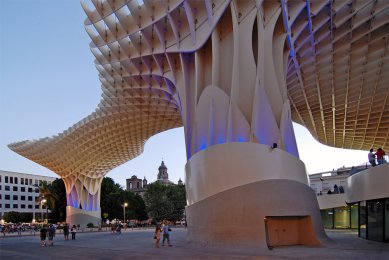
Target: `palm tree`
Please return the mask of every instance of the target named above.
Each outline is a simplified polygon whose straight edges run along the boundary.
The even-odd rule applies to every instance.
[[[56,202],[59,199],[56,193],[56,192],[53,191],[53,189],[52,185],[47,183],[47,181],[43,181],[40,185],[34,185],[35,187],[39,189],[39,195],[40,196],[36,197],[36,203],[42,204],[43,200],[47,201],[46,202],[46,207],[47,207],[51,210],[55,209],[56,203]],[[47,215],[47,219],[49,219],[48,217]]]

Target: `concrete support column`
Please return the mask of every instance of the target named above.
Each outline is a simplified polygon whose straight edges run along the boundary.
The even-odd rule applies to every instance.
[[[194,155],[188,162],[186,166],[186,184],[188,204],[186,211],[188,226],[188,237],[190,241],[203,244],[227,244],[249,246],[267,246],[266,239],[270,235],[271,229],[267,232],[264,219],[268,217],[283,218],[306,219],[302,224],[296,223],[283,228],[286,237],[292,238],[282,243],[295,244],[318,245],[326,240],[319,209],[315,194],[309,186],[304,164],[297,158],[280,149],[272,149],[268,146],[251,143],[228,143],[213,146]],[[273,233],[279,230],[275,228]]]
[[[95,225],[100,225],[101,221],[100,198],[101,184],[103,176],[97,178],[93,178],[82,174],[83,173],[73,173],[63,178],[65,185],[66,189],[67,205],[66,211],[67,215],[67,222],[71,224],[79,224],[82,226],[86,226],[86,224],[91,223]]]

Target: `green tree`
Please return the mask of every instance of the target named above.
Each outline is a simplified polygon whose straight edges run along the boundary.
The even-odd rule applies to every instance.
[[[59,195],[54,191],[52,186],[46,181],[42,181],[39,185],[35,185],[36,189],[38,189],[39,193],[39,197],[36,197],[36,203],[43,204],[43,201],[45,201],[45,207],[47,207],[51,211],[56,208],[56,204],[59,199]],[[50,216],[46,216],[48,220],[50,220]]]
[[[126,219],[132,219],[143,220],[147,219],[147,215],[145,209],[145,204],[142,198],[137,194],[124,190],[119,184],[115,184],[113,180],[109,177],[105,177],[102,182],[101,193],[101,200],[100,202],[102,217],[107,213],[110,219],[123,219],[124,215],[123,208],[123,204],[127,202],[129,206],[125,207],[126,215]]]
[[[9,211],[11,212],[6,212],[4,215],[4,221],[10,223],[28,222],[31,222],[33,215],[32,213],[19,213],[21,212]]]
[[[147,213],[156,221],[160,221],[164,219],[175,221],[182,219],[186,203],[185,185],[165,185],[160,182],[156,182],[149,185],[144,197]]]
[[[130,219],[145,220],[149,217],[147,217],[146,209],[144,201],[141,196],[135,193],[129,191],[123,190],[121,194],[121,201],[122,201],[121,205],[122,207],[123,203],[126,203],[127,201],[128,205],[125,209],[126,211],[126,219],[128,220]],[[124,217],[122,213],[120,219]]]
[[[56,194],[56,198],[55,205],[56,206],[51,209],[51,214],[50,214],[53,221],[54,222],[62,222],[66,220],[66,209],[67,203],[66,194],[66,190],[64,182],[62,179],[57,179],[52,182],[51,187],[51,192]]]
[[[100,203],[102,218],[104,215],[104,213],[109,215],[111,219],[112,218],[118,218],[117,213],[118,213],[118,209],[117,204],[120,203],[119,198],[120,200],[119,194],[121,188],[119,184],[115,184],[115,183],[112,178],[106,177],[104,177],[102,181],[101,188],[101,196]]]

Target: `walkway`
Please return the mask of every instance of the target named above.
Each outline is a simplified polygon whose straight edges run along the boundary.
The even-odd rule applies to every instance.
[[[182,228],[173,229],[171,236],[173,247],[154,248],[153,229],[142,229],[126,230],[120,235],[107,232],[91,232],[77,233],[76,240],[63,241],[63,235],[57,235],[53,247],[39,247],[39,235],[33,236],[12,236],[0,238],[0,259],[66,259],[70,258],[77,259],[189,259],[321,259],[325,258],[338,259],[389,259],[389,244],[368,241],[358,238],[354,231],[329,231],[327,235],[335,241],[328,247],[306,247],[300,246],[276,248],[272,250],[265,248],[259,248],[247,250],[236,248],[228,248],[203,246],[197,247],[186,241],[186,230]]]

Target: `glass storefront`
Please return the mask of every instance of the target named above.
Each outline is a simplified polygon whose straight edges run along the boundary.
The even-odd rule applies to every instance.
[[[333,217],[333,209],[324,209],[326,210],[321,210],[322,223],[323,223],[324,228],[330,229],[334,228]]]
[[[382,242],[389,242],[389,199],[378,199],[380,200],[363,201],[359,203],[359,218],[360,216],[359,225],[359,236],[362,238],[375,241]]]
[[[364,201],[359,203],[359,236],[362,238],[366,239],[366,202]]]
[[[377,200],[373,201],[368,201],[367,204],[367,211],[368,221],[367,225],[368,229],[368,234],[367,238],[370,240],[378,241],[382,242],[383,240],[384,224],[383,220],[384,221],[383,217],[384,217],[383,211],[384,209],[383,200]]]
[[[350,207],[348,206],[344,207],[339,207],[334,209],[334,228],[339,229],[346,228],[350,228]]]
[[[356,229],[358,228],[358,204],[355,204],[350,206],[351,208],[351,216],[350,214],[351,220],[351,228]]]
[[[358,204],[348,206],[335,208],[321,210],[321,215],[322,221],[324,228],[331,229],[358,229]]]

